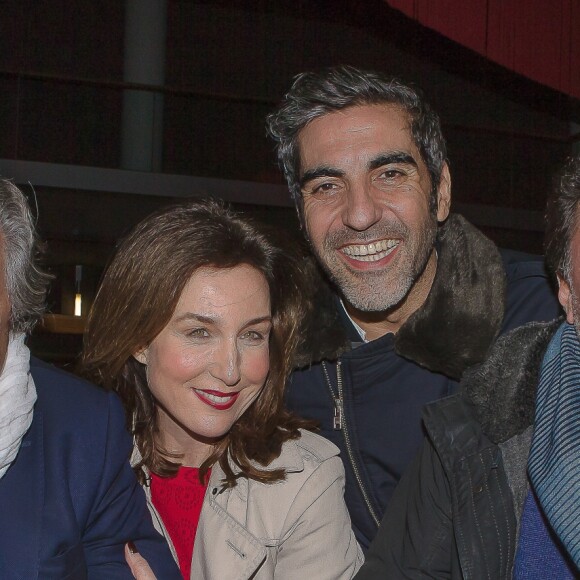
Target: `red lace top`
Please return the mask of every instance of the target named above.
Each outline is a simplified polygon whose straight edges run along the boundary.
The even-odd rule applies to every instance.
[[[207,485],[201,485],[199,478],[199,468],[181,467],[175,477],[167,478],[151,473],[151,499],[165,526],[177,553],[179,566],[184,579],[190,580],[191,561],[193,553],[195,537]]]

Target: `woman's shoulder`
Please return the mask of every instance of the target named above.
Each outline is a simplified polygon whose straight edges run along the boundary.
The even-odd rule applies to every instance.
[[[316,501],[318,497],[335,484],[342,490],[344,482],[344,469],[338,448],[328,440],[312,432],[301,430],[301,437],[284,442],[280,456],[271,463],[267,469],[284,468],[285,478],[274,483],[266,483],[245,479],[239,480],[235,492],[257,511],[269,514],[266,519],[270,522],[271,530],[275,530],[281,523],[292,521]],[[278,531],[272,533],[282,533]]]
[[[326,469],[332,467],[331,471],[342,471],[342,462],[339,457],[339,448],[328,440],[313,432],[300,429],[300,438],[288,440],[284,443],[279,457],[270,464],[269,469],[283,468],[287,475],[286,480],[296,478],[303,479],[308,477],[324,465]]]
[[[284,478],[275,482],[274,484],[243,477],[238,480],[235,487],[237,493],[241,495],[256,492],[265,497],[271,494],[288,493],[292,494],[291,489],[296,488],[296,494],[304,482],[316,474],[315,479],[322,478],[332,481],[337,479],[344,478],[344,469],[338,447],[328,440],[321,436],[309,431],[300,429],[300,438],[286,440],[283,444],[279,456],[272,460],[267,466],[259,465],[260,469],[267,471],[283,470],[285,474]],[[209,486],[219,486],[224,477],[224,474],[218,463],[212,469]],[[229,460],[234,471],[240,470]]]
[[[298,448],[301,454],[316,461],[321,462],[339,455],[340,451],[336,445],[327,439],[313,432],[302,429],[299,430],[301,434],[300,438],[292,441]]]

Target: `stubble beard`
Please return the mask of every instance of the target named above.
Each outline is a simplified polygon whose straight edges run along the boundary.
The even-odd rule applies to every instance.
[[[343,230],[335,232],[324,240],[322,252],[310,244],[319,263],[349,305],[362,312],[384,312],[394,308],[404,300],[423,273],[434,249],[437,230],[437,221],[430,216],[416,236],[412,236],[409,228],[400,223],[389,225],[388,230],[384,226],[373,231],[359,232],[354,235],[352,231]],[[401,240],[400,245],[395,251],[399,253],[395,258],[395,264],[376,271],[356,271],[349,268],[337,254],[337,248],[347,242],[365,244],[380,238],[397,238]]]

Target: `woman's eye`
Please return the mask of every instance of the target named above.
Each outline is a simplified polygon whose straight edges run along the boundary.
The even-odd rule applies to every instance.
[[[264,335],[261,333],[257,331],[248,331],[243,334],[241,338],[245,340],[255,341],[256,342],[264,340]]]
[[[196,338],[204,338],[209,336],[209,334],[205,328],[197,328],[191,330],[187,333],[189,337]]]

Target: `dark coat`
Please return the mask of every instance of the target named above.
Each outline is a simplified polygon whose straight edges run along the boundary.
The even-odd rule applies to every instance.
[[[395,336],[391,334],[353,348],[360,339],[329,286],[313,271],[310,285],[316,293],[317,306],[304,333],[305,341],[288,389],[288,406],[301,415],[319,421],[322,433],[340,448],[346,471],[345,497],[357,538],[364,548],[368,548],[397,483],[422,444],[421,414],[424,405],[454,393],[464,370],[483,360],[497,335],[532,320],[550,320],[559,314],[559,308],[540,258],[514,252],[499,252],[495,245],[461,217],[453,214],[440,230],[437,246],[438,266],[433,286],[425,304],[410,317]],[[340,364],[342,383],[342,400],[338,402],[337,359]],[[341,429],[334,429],[335,417],[341,425]]]
[[[181,577],[164,540],[153,528],[142,490],[136,480],[128,461],[133,442],[124,427],[125,420],[123,409],[117,397],[73,376],[33,359],[31,369],[38,396],[34,409],[32,425],[22,441],[17,458],[0,481],[0,579],[5,580],[74,580],[133,579],[124,557],[124,544],[132,539],[143,556],[148,559],[158,578],[177,580]]]
[[[424,415],[427,437],[422,449],[400,482],[357,580],[444,578],[456,580],[511,580],[523,502],[528,490],[526,472],[535,406],[535,397],[543,355],[560,321],[550,323],[534,323],[520,328],[498,340],[485,364],[466,371],[459,394],[427,406]]]

